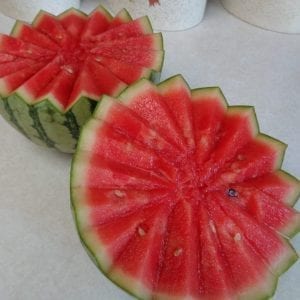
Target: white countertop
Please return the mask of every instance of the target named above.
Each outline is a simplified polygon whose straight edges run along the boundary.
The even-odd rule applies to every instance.
[[[70,156],[36,146],[29,142],[12,128],[1,117],[0,122],[1,145],[0,150],[0,218],[1,222],[0,237],[0,300],[33,300],[37,299],[50,300],[83,299],[96,300],[133,299],[103,276],[92,263],[79,242],[69,207],[69,182]],[[289,145],[283,166],[285,170],[300,177],[300,35],[286,35],[263,30],[244,23],[227,13],[217,0],[211,0],[208,5],[203,22],[199,26],[184,32],[164,32],[166,56],[162,79],[181,72],[192,87],[219,85],[231,104],[255,105],[261,131],[282,140]],[[299,260],[280,280],[274,299],[298,300],[300,293],[300,265]],[[0,16],[0,32],[8,33],[13,23],[11,19]],[[98,1],[85,1],[81,7],[88,12],[97,5]],[[300,234],[292,240],[294,247],[300,252]]]

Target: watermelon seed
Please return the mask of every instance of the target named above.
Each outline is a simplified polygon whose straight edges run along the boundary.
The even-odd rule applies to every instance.
[[[240,233],[236,233],[234,237],[234,239],[236,242],[241,240],[241,234]]]
[[[72,67],[70,66],[63,66],[63,68],[67,73],[72,74],[74,73],[74,71]]]
[[[126,195],[125,192],[124,192],[120,190],[114,190],[114,195],[118,197],[118,198],[122,198]]]
[[[95,61],[100,62],[101,62],[102,58],[101,60],[101,57],[95,57]]]
[[[138,234],[141,236],[145,236],[146,234],[145,230],[141,227],[139,225],[138,230]]]
[[[174,252],[173,253],[175,257],[177,257],[179,256],[183,253],[183,249],[181,248],[176,248]]]
[[[29,49],[26,51],[28,54],[32,54],[33,53],[31,49]]]
[[[241,154],[240,153],[237,157],[238,160],[241,161],[245,160],[245,156]]]
[[[238,192],[234,189],[230,188],[227,193],[229,197],[238,197]]]
[[[216,229],[214,224],[212,220],[209,221],[209,225],[210,227],[212,232],[215,233],[216,233]]]
[[[208,137],[203,135],[200,140],[199,143],[199,144],[205,148],[207,148],[209,145]]]

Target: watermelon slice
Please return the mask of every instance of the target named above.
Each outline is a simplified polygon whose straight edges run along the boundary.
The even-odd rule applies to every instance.
[[[129,87],[116,98],[105,96],[84,128],[73,161],[71,173],[71,201],[77,227],[82,242],[90,255],[105,275],[128,292],[141,299],[265,299],[271,297],[275,291],[278,277],[299,258],[287,239],[300,231],[300,214],[293,207],[299,195],[300,185],[298,180],[280,169],[286,145],[259,132],[258,125],[253,108],[240,106],[229,106],[219,88],[205,88],[192,90],[179,74],[156,86],[144,78]]]
[[[141,78],[147,78],[154,81],[158,79],[162,67],[164,53],[161,33],[153,33],[148,17],[142,17],[133,21],[127,10],[123,9],[113,18],[103,7],[99,6],[88,15],[78,10],[72,8],[57,16],[42,11],[37,15],[32,24],[17,21],[10,35],[0,35],[0,112],[7,121],[32,141],[40,145],[45,145],[69,153],[74,152],[81,127],[91,115],[102,94],[116,96],[128,85]]]

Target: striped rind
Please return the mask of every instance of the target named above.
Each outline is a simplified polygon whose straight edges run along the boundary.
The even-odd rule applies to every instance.
[[[7,98],[0,98],[0,113],[11,125],[36,144],[43,146],[53,147],[62,152],[69,153],[73,153],[75,150],[79,136],[81,127],[92,114],[93,108],[92,101],[87,98],[81,98],[70,110],[65,113],[60,111],[47,100],[35,105],[27,104],[18,94],[13,94]]]

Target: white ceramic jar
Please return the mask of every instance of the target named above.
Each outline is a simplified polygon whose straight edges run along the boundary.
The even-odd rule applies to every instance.
[[[300,33],[300,0],[221,0],[225,8],[234,15],[243,20],[251,24],[267,29],[279,32],[292,33]]]
[[[150,18],[154,29],[161,30],[167,30],[172,31],[188,29],[200,23],[203,17],[206,5],[206,0],[158,0],[160,1],[152,0],[101,0],[100,3],[105,7],[115,14],[122,8],[126,8],[133,17],[136,18],[147,14]]]
[[[15,19],[18,19],[31,22],[38,12],[42,9],[56,15],[71,7],[79,8],[80,4],[80,0],[0,0],[0,11],[5,15]]]

